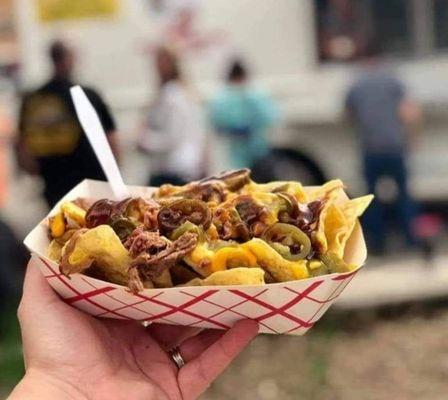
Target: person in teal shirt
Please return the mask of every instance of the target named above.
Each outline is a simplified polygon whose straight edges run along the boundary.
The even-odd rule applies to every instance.
[[[228,166],[234,169],[253,166],[255,162],[268,155],[270,147],[267,135],[268,129],[276,123],[279,117],[278,107],[267,94],[253,87],[250,83],[247,69],[241,61],[237,60],[231,64],[227,76],[227,84],[209,104],[209,118],[212,126],[218,134],[224,137],[228,143]]]

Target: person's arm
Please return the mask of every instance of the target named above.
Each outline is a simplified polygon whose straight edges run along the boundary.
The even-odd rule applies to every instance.
[[[37,175],[39,172],[37,161],[33,155],[28,150],[24,139],[25,121],[26,115],[27,100],[25,97],[22,101],[19,112],[18,127],[16,135],[13,143],[15,156],[18,167],[29,174],[33,175]]]
[[[106,134],[109,144],[114,155],[119,163],[120,157],[120,149],[117,130],[116,123],[108,106],[99,94],[93,90],[89,89],[86,89],[86,93],[89,99],[97,112],[102,124]]]
[[[261,129],[265,129],[275,124],[280,118],[280,114],[278,106],[273,100],[270,96],[264,93],[255,93],[253,98],[255,107],[256,124],[257,128]]]
[[[399,111],[398,109],[400,119],[403,124],[408,127],[415,130],[417,128],[421,126],[423,120],[422,111],[420,106],[417,102],[410,98],[404,98],[399,105]]]
[[[405,98],[399,103],[398,113],[400,120],[403,125],[405,133],[406,133],[409,146],[410,149],[414,149],[418,147],[420,140],[423,120],[421,108],[418,103],[413,100],[409,98]]]
[[[113,153],[118,163],[120,163],[120,159],[121,157],[119,141],[118,134],[114,131],[110,131],[108,132],[107,133],[107,139]]]
[[[423,118],[422,115],[422,111],[420,105],[414,100],[409,95],[406,91],[404,85],[399,80],[395,80],[393,88],[394,93],[397,98],[398,107],[397,112],[399,118],[404,128],[410,148],[415,148],[418,144],[419,138],[421,131]]]
[[[354,109],[353,105],[354,101],[353,96],[354,96],[353,92],[353,88],[351,88],[347,93],[345,98],[343,114],[343,119],[351,123],[354,121]]]

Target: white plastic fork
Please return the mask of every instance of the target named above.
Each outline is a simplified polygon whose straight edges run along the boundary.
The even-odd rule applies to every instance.
[[[111,187],[113,193],[116,199],[120,200],[130,196],[129,191],[124,182],[116,161],[105,134],[104,129],[94,108],[83,90],[80,86],[73,86],[70,90],[78,118],[97,157]]]

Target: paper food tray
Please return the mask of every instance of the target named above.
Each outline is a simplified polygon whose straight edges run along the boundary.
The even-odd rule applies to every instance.
[[[310,329],[322,316],[342,292],[360,269],[348,273],[327,275],[303,280],[257,286],[218,286],[178,287],[163,289],[146,289],[137,295],[131,294],[127,288],[79,274],[68,277],[60,274],[58,264],[45,256],[49,242],[46,217],[29,233],[24,242],[32,254],[31,267],[38,267],[56,292],[69,304],[96,317],[112,318],[207,328],[228,329],[238,320],[250,318],[258,321],[261,333],[302,335]],[[80,197],[96,199],[113,197],[108,184],[104,182],[85,180],[69,192],[48,215],[54,214],[60,203]],[[362,266],[366,257],[366,249],[362,231],[358,222],[348,242],[344,257],[347,262]],[[146,187],[128,186],[133,196],[149,196],[154,189]]]

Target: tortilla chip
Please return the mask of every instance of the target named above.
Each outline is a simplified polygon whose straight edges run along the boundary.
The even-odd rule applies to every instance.
[[[335,180],[331,180],[318,188],[314,189],[309,193],[309,197],[310,201],[321,199],[325,199],[332,200],[339,199],[343,200],[346,196],[344,190],[344,185],[342,181],[338,179]]]
[[[49,245],[48,249],[47,250],[47,256],[52,260],[58,262],[61,258],[63,245],[61,245],[58,241],[54,240],[52,240]]]
[[[336,254],[343,254],[344,238],[346,234],[350,228],[349,224],[345,216],[340,207],[334,204],[330,204],[326,211],[324,219],[324,232],[327,243],[327,247],[326,251],[335,253]]]
[[[343,211],[347,218],[357,218],[363,214],[372,201],[374,197],[373,195],[366,195],[361,197],[349,200],[345,203],[343,207]]]
[[[328,269],[328,273],[343,273],[350,272],[356,269],[358,266],[351,264],[347,263],[340,257],[333,253],[330,252],[321,256],[323,262]]]
[[[309,201],[308,195],[306,191],[302,185],[298,182],[292,181],[275,181],[264,184],[257,184],[253,182],[250,183],[243,188],[241,192],[248,194],[255,194],[259,196],[262,193],[267,193],[275,191],[279,192],[279,191],[288,193],[296,197],[299,202],[305,203]]]
[[[345,247],[348,239],[352,233],[357,220],[363,213],[373,199],[373,195],[368,195],[350,200],[347,199],[345,195],[336,195],[338,190],[337,181],[332,181],[328,183],[335,182],[328,186],[330,189],[329,197],[321,213],[317,231],[315,232],[314,239],[318,244],[320,248],[320,252],[324,254],[328,252],[336,255],[337,257],[342,258],[344,253]]]
[[[367,208],[372,201],[374,197],[373,195],[367,195],[361,197],[350,200],[344,203],[342,207],[342,211],[344,215],[347,222],[348,228],[345,233],[340,236],[340,241],[342,249],[342,253],[336,253],[341,259],[344,253],[345,247],[348,240],[354,229],[356,222],[360,216],[364,213]]]
[[[254,254],[257,259],[257,264],[264,269],[278,282],[283,282],[308,278],[309,274],[306,265],[306,260],[290,261],[285,259],[274,249],[261,239],[254,238],[254,239],[242,244],[241,247],[247,249]]]
[[[95,270],[111,282],[126,285],[128,282],[128,270],[131,263],[131,257],[112,228],[107,225],[102,225],[73,236],[62,249],[61,272],[67,275],[74,273],[81,272],[87,269],[93,264],[95,264]]]

